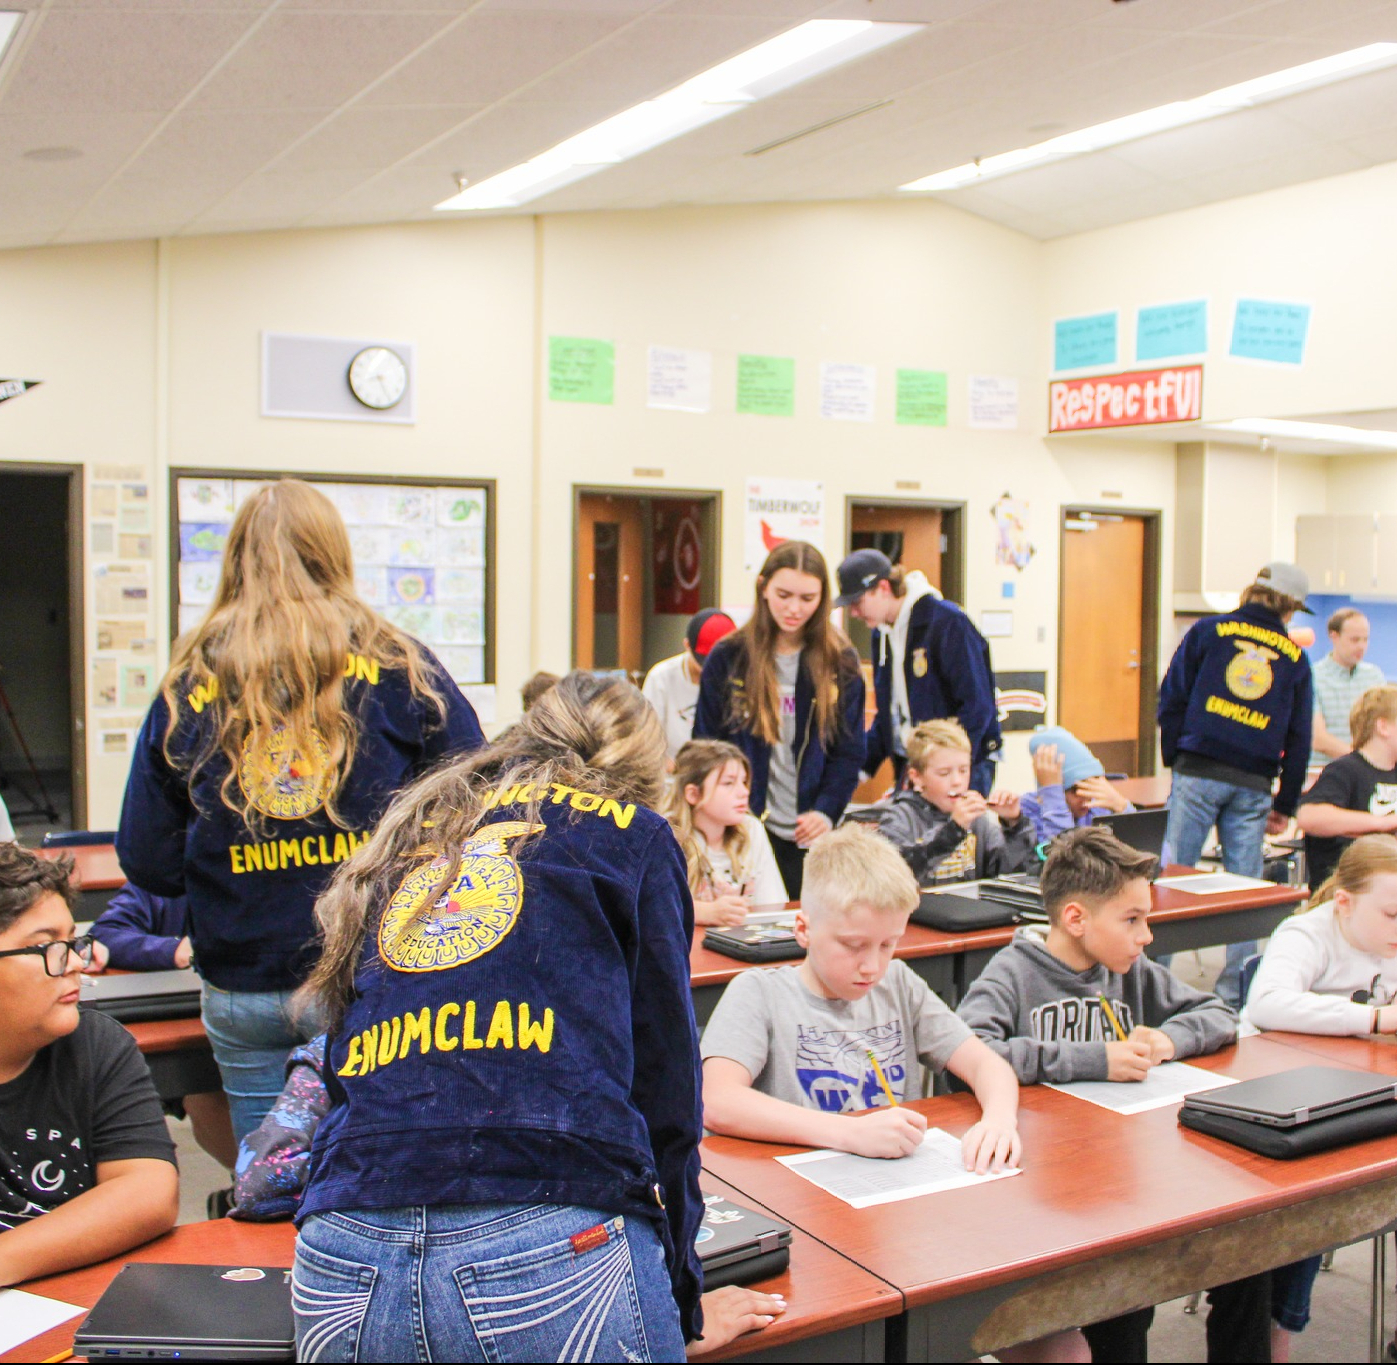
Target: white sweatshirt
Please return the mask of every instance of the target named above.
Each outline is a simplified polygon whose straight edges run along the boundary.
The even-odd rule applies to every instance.
[[[1283,921],[1271,938],[1248,995],[1244,1016],[1255,1028],[1329,1035],[1368,1035],[1372,1030],[1374,1005],[1354,1003],[1350,998],[1355,991],[1371,991],[1375,977],[1379,979],[1379,1004],[1397,998],[1397,958],[1384,959],[1355,949],[1342,934],[1332,901]]]
[[[900,755],[906,755],[906,738],[912,729],[905,671],[907,641],[913,605],[922,597],[932,594],[940,596],[921,570],[912,570],[905,577],[906,590],[897,619],[891,627],[879,627],[882,649],[891,648],[892,658],[891,692],[893,749]]]

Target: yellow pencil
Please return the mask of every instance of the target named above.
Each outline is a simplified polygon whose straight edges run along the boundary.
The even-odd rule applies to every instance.
[[[866,1050],[866,1054],[875,1071],[878,1080],[891,1106],[898,1107],[898,1101],[894,1096],[884,1073],[872,1049]]]
[[[1112,1007],[1103,994],[1098,996],[1103,1010],[1118,1040],[1123,1042],[1127,1040],[1127,1036],[1123,1030]]]
[[[44,1365],[58,1365],[62,1362],[69,1360],[73,1357],[74,1352],[71,1348],[58,1354],[45,1358]]]

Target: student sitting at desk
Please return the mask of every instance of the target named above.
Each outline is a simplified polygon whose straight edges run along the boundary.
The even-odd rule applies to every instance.
[[[1038,842],[1048,841],[1072,828],[1090,825],[1096,815],[1131,812],[1136,808],[1106,779],[1103,765],[1073,733],[1063,727],[1046,727],[1031,735],[1029,748],[1038,788],[1020,798],[1022,812],[1033,825]]]
[[[1087,828],[1062,834],[1049,851],[1040,882],[1049,928],[1022,928],[971,986],[956,1012],[987,1045],[1011,1063],[1021,1083],[1141,1080],[1159,1063],[1214,1052],[1236,1041],[1237,1015],[1215,996],[1193,989],[1143,953],[1149,942],[1150,883],[1159,868],[1155,858],[1128,847],[1105,828]],[[1211,1289],[1207,1333],[1209,1361],[1265,1361],[1269,1350],[1270,1272]],[[1095,1360],[1145,1361],[1152,1307],[1085,1328]]]
[[[79,1010],[80,974],[90,960],[91,938],[74,938],[72,859],[44,860],[15,844],[0,844],[0,1104],[0,1287],[113,1257],[171,1229],[178,1212],[178,1185],[173,1149],[150,1074],[129,1032],[100,1012]]]
[[[695,924],[735,925],[742,922],[753,905],[785,905],[788,895],[764,826],[749,812],[750,766],[743,751],[723,741],[691,740],[680,747],[675,758],[674,781],[668,797],[668,817],[687,862],[690,888],[694,896]]]
[[[1027,868],[1034,844],[1033,826],[1022,814],[1018,796],[1000,791],[987,799],[971,787],[971,742],[965,730],[954,720],[931,720],[919,724],[907,738],[907,777],[911,790],[898,792],[883,811],[876,827],[902,854],[920,885],[994,877]]]
[[[1351,840],[1326,882],[1315,892],[1306,910],[1284,921],[1270,939],[1246,1000],[1245,1017],[1258,1028],[1341,1036],[1397,1033],[1397,898],[1397,840],[1386,834],[1370,834]],[[1288,1361],[1291,1335],[1301,1333],[1309,1322],[1311,1291],[1322,1258],[1315,1256],[1274,1271],[1272,1360]],[[1325,776],[1357,755],[1357,751],[1328,765]]]

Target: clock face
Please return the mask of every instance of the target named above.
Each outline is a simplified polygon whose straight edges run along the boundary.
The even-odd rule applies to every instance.
[[[384,346],[370,346],[357,353],[351,362],[348,372],[348,384],[356,399],[366,406],[376,410],[385,410],[397,404],[404,396],[408,381],[407,363],[395,352]]]

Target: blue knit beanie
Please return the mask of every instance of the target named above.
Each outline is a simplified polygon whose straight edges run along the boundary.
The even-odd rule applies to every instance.
[[[1028,742],[1031,755],[1046,745],[1056,746],[1064,761],[1062,784],[1067,790],[1086,779],[1104,775],[1104,766],[1073,733],[1063,727],[1045,727],[1035,732]]]

